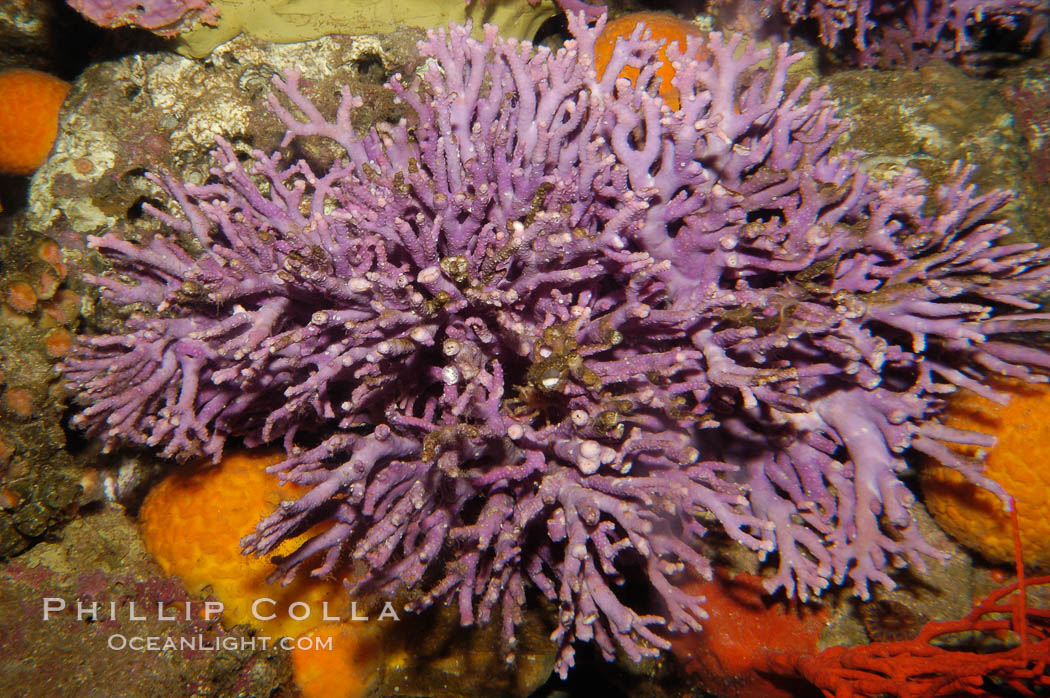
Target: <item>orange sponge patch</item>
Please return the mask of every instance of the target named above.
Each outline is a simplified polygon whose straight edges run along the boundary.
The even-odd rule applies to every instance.
[[[959,393],[950,403],[943,422],[950,427],[992,433],[998,442],[987,454],[985,474],[1000,485],[1015,501],[1025,562],[1034,567],[1050,567],[1050,520],[1045,509],[1050,487],[1050,389],[1046,384],[1029,385],[1015,381],[999,380],[992,385],[995,389],[1010,395],[1012,401],[1004,407],[967,391]],[[1011,521],[998,497],[968,481],[954,469],[931,463],[924,467],[921,480],[927,508],[944,531],[993,562],[1009,562],[1015,559]],[[973,455],[978,453],[977,447],[954,447],[958,451]]]
[[[178,576],[191,593],[209,593],[223,604],[223,622],[229,625],[246,623],[272,636],[290,637],[281,646],[291,651],[295,680],[305,698],[359,698],[366,695],[385,657],[382,650],[385,627],[377,623],[357,622],[340,576],[319,580],[300,573],[287,587],[265,581],[276,568],[269,560],[245,556],[240,553],[240,540],[283,501],[300,497],[308,488],[289,484],[281,485],[278,477],[264,470],[284,458],[280,452],[249,452],[226,456],[218,466],[207,464],[173,473],[150,491],[140,511],[140,526],[147,548],[166,572]],[[318,530],[317,526],[301,536],[284,542],[274,554],[287,555]]]
[[[59,109],[68,92],[70,85],[61,79],[39,71],[27,69],[10,69],[0,72],[0,173],[15,175],[27,175],[32,173],[43,163],[51,149],[57,134],[58,115]]]
[[[305,642],[299,643],[291,653],[295,681],[301,691],[303,698],[359,698],[366,695],[382,659],[379,633],[371,629],[360,629],[347,623],[323,625],[302,638]]]
[[[778,657],[816,653],[819,635],[827,618],[827,610],[794,602],[788,604],[773,600],[764,593],[761,578],[752,575],[717,572],[714,580],[689,582],[681,587],[691,594],[705,597],[704,610],[710,615],[702,631],[673,637],[671,651],[678,658],[686,672],[693,675],[703,688],[726,698],[789,698],[810,693],[799,692],[800,686],[788,680],[773,677],[770,662]]]
[[[601,78],[610,60],[617,41],[622,36],[629,36],[638,24],[643,24],[651,33],[653,39],[663,44],[658,53],[658,59],[661,65],[656,72],[661,81],[659,94],[673,110],[679,107],[678,90],[671,85],[671,78],[675,75],[675,71],[667,55],[667,47],[673,42],[677,42],[677,51],[685,52],[688,36],[699,37],[703,35],[696,26],[671,15],[653,12],[640,12],[626,15],[608,22],[596,42],[595,49],[596,72]],[[633,85],[639,76],[639,69],[626,65],[620,72],[620,77],[629,78]]]
[[[306,488],[280,484],[279,479],[264,469],[282,459],[281,453],[240,453],[225,457],[219,466],[205,465],[175,472],[151,490],[140,511],[140,527],[147,548],[167,574],[178,576],[191,593],[209,592],[224,605],[223,620],[230,625],[246,623],[275,636],[295,637],[321,624],[327,611],[328,617],[349,617],[348,599],[339,579],[318,580],[301,573],[287,587],[265,581],[276,568],[268,559],[246,556],[240,553],[240,540],[284,500],[294,499],[306,492]],[[282,543],[275,553],[286,555],[295,550],[308,534]]]

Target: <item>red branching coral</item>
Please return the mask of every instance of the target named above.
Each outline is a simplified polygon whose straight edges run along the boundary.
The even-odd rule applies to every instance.
[[[936,698],[944,696],[988,695],[987,681],[993,681],[1023,696],[1035,696],[1039,687],[1050,687],[1050,609],[1028,607],[1025,590],[1029,587],[1050,584],[1050,575],[1025,580],[1022,566],[1018,562],[1018,580],[997,590],[975,605],[970,614],[958,620],[927,623],[914,640],[875,643],[852,647],[835,646],[818,654],[799,657],[782,656],[772,659],[773,671],[788,676],[801,676],[819,688],[830,698],[893,696],[900,698]],[[939,646],[935,642],[948,636],[971,632],[986,636],[993,635],[1017,638],[1016,646],[992,652],[965,651]],[[1017,560],[1022,559],[1014,518]]]

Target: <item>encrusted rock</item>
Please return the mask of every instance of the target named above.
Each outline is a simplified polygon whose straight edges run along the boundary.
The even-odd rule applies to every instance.
[[[1008,104],[998,95],[995,82],[971,77],[955,66],[937,60],[913,71],[850,70],[832,74],[824,82],[830,86],[832,96],[841,106],[841,114],[852,120],[852,127],[840,142],[840,146],[865,151],[862,166],[876,176],[894,173],[906,168],[915,168],[932,183],[939,184],[947,180],[953,161],[961,160],[977,166],[972,180],[982,192],[997,189],[1023,190],[1025,149]],[[1035,234],[1034,230],[1025,230],[1026,211],[1033,203],[1021,196],[1005,207],[1016,234],[1027,237]]]
[[[65,388],[52,366],[71,347],[71,334],[80,316],[80,297],[64,285],[66,269],[54,242],[25,230],[15,218],[0,221],[0,380],[0,559],[15,555],[50,533],[75,513],[78,491],[74,460],[65,449],[66,440],[62,425],[65,403]]]
[[[369,96],[368,107],[354,114],[363,127],[378,119],[397,118],[389,93],[378,86],[397,70],[413,70],[414,42],[422,34],[404,31],[390,38],[332,36],[297,44],[271,44],[246,37],[227,43],[203,63],[167,53],[140,54],[90,66],[76,81],[65,106],[54,151],[32,180],[27,216],[31,229],[71,231],[60,240],[66,247],[82,247],[84,236],[120,227],[140,215],[141,202],[162,200],[158,188],[146,179],[145,172],[169,174],[182,181],[203,182],[208,176],[209,152],[214,146],[214,135],[221,135],[245,153],[256,148],[273,150],[285,131],[264,105],[272,76],[295,66],[314,87],[314,93],[331,97],[319,106],[333,110],[340,85],[348,84]]]
[[[175,580],[164,577],[146,555],[133,524],[119,509],[103,508],[68,524],[58,542],[43,543],[0,569],[0,696],[104,695],[114,698],[169,695],[282,697],[292,695],[290,684],[291,667],[286,653],[271,646],[262,648],[242,625],[225,631],[216,619],[202,619],[203,600],[189,597]],[[169,639],[176,643],[174,650],[136,651],[129,647],[132,640],[162,644]],[[200,643],[200,638],[221,643],[213,650],[188,649],[177,644],[186,639]],[[95,622],[89,618],[93,603],[97,603]],[[44,617],[45,599],[49,599],[49,613]],[[183,615],[187,606],[192,612],[189,620]]]
[[[854,645],[889,640],[892,633],[907,634],[908,628],[896,628],[897,621],[910,617],[915,630],[929,620],[946,620],[964,617],[972,608],[975,597],[973,560],[966,551],[939,528],[923,507],[916,507],[915,512],[919,530],[928,540],[951,556],[943,563],[931,560],[925,572],[909,569],[897,573],[898,588],[891,590],[875,589],[871,600],[862,601],[835,593],[831,604],[838,609],[822,633],[819,645],[821,649],[836,645]]]
[[[1023,141],[1024,151],[1018,164],[1023,170],[1024,176],[1017,184],[1022,203],[1019,222],[1037,240],[1045,244],[1050,240],[1050,216],[1046,215],[1050,207],[1050,57],[1020,65],[1007,71],[998,85],[999,93],[1013,114],[1014,126]]]

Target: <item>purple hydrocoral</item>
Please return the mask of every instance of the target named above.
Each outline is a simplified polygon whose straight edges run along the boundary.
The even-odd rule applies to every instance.
[[[198,21],[208,24],[214,24],[219,16],[218,10],[209,5],[210,0],[67,0],[69,5],[95,24],[110,28],[131,25],[151,30],[162,36],[173,36],[191,27],[193,23]]]
[[[908,173],[885,185],[860,174],[850,154],[833,159],[828,152],[844,128],[823,91],[788,85],[788,69],[801,56],[763,50],[715,34],[677,58],[678,111],[656,98],[654,44],[636,32],[618,44],[602,77],[594,74],[595,29],[572,17],[573,40],[556,53],[486,33],[479,43],[462,27],[433,32],[419,48],[430,61],[421,80],[390,85],[409,109],[410,121],[355,135],[349,114],[361,102],[345,89],[334,121],[328,121],[302,93],[294,73],[275,83],[297,113],[270,98],[291,140],[318,137],[337,143],[346,155],[323,172],[258,152],[249,171],[220,140],[213,184],[164,183],[184,217],[149,210],[200,250],[193,255],[165,236],[140,247],[111,234],[90,240],[121,276],[90,277],[111,301],[157,309],[130,315],[123,334],[83,338],[64,369],[86,407],[76,422],[114,446],[125,441],[160,447],[166,456],[219,458],[228,436],[251,446],[281,439],[289,456],[273,470],[313,489],[269,516],[245,542],[247,552],[265,553],[323,520],[332,524],[279,563],[288,578],[304,563],[323,576],[348,556],[368,563],[355,588],[391,593],[412,586],[412,609],[455,598],[465,625],[500,615],[510,649],[529,584],[558,605],[559,672],[572,665],[572,641],[594,639],[608,658],[618,646],[636,660],[668,645],[653,628],[698,629],[702,602],[675,587],[683,571],[709,576],[710,566],[694,544],[713,525],[751,549],[779,554],[779,569],[767,584],[804,596],[848,575],[862,595],[871,582],[893,585],[887,566],[939,553],[918,535],[900,473],[908,447],[926,452],[1003,494],[944,442],[989,444],[990,438],[937,426],[938,395],[962,386],[991,394],[979,381],[986,370],[1025,377],[1050,363],[1044,352],[994,336],[1046,327],[1048,318],[1022,297],[1050,286],[1047,250],[997,243],[1008,230],[989,219],[1006,195],[975,196],[961,170],[925,205],[924,182]],[[628,62],[642,70],[636,86],[616,77]],[[619,592],[624,583],[650,589],[649,595]]]
[[[1046,30],[1049,9],[1046,0],[778,0],[779,7],[792,22],[815,20],[819,27],[821,40],[826,46],[835,47],[843,44],[845,36],[851,35],[858,62],[866,66],[906,65],[912,67],[935,58],[947,59],[963,54],[973,48],[972,31],[977,24],[990,24],[1010,29],[1021,28],[1024,32],[1022,42],[1029,45]],[[744,0],[753,3],[765,4],[767,0]]]
[[[935,59],[951,59],[964,56],[974,48],[974,30],[980,25],[1020,31],[1020,46],[1029,48],[1047,29],[1050,18],[1050,4],[1045,0],[713,0],[707,8],[717,8],[722,26],[736,27],[752,36],[783,34],[786,25],[813,22],[819,30],[820,41],[829,48],[844,49],[852,61],[863,66],[901,66],[914,67]],[[605,6],[588,6],[588,12],[592,13]]]

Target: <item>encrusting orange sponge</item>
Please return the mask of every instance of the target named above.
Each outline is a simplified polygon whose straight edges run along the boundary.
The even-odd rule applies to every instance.
[[[380,664],[381,629],[377,623],[355,622],[341,578],[314,579],[300,574],[287,586],[266,581],[276,567],[267,559],[245,556],[240,552],[240,540],[284,500],[299,497],[307,488],[290,484],[281,485],[278,477],[264,470],[284,457],[278,452],[246,452],[226,456],[218,466],[207,464],[174,472],[149,491],[139,514],[140,528],[147,549],[166,573],[179,577],[188,591],[198,594],[208,592],[223,605],[222,621],[228,625],[246,623],[269,635],[310,640],[331,638],[330,648],[320,648],[315,642],[295,642],[292,656],[295,678],[304,698],[361,698]],[[289,554],[317,530],[313,530],[281,544],[274,554]],[[325,622],[325,615],[341,620]]]
[[[346,616],[348,612],[341,582],[337,580],[317,580],[301,574],[288,587],[265,581],[276,568],[268,559],[242,555],[239,541],[285,499],[294,499],[305,492],[305,488],[288,484],[281,486],[278,477],[264,471],[267,466],[280,462],[281,454],[272,452],[250,453],[229,454],[217,467],[207,464],[174,472],[149,491],[139,515],[141,530],[146,547],[165,572],[179,577],[188,591],[198,594],[209,586],[213,596],[223,604],[223,618],[231,624],[245,623],[275,635],[295,637],[314,628],[322,622],[325,601],[330,616]],[[303,601],[309,605],[309,617],[296,621],[289,613],[289,605]],[[275,554],[290,554],[305,537],[284,542]],[[253,613],[251,606],[259,598],[273,599],[277,604],[262,603]],[[273,620],[261,620],[255,616],[277,615]],[[301,606],[296,609],[295,615],[305,614]]]
[[[33,173],[46,159],[54,143],[57,133],[59,110],[70,88],[69,83],[43,72],[30,69],[8,69],[0,72],[0,173],[12,175],[28,175]]]
[[[1000,378],[992,383],[993,388],[1011,396],[1010,404],[1002,406],[968,391],[962,391],[949,402],[944,418],[946,426],[994,434],[998,443],[987,453],[985,475],[999,484],[1014,500],[1018,516],[1018,525],[1025,563],[1034,568],[1050,567],[1050,518],[1046,510],[1050,484],[1050,389],[1047,384],[1029,384]],[[997,496],[969,482],[956,470],[935,463],[926,463],[920,478],[927,508],[941,528],[964,545],[993,562],[1010,562],[1014,560],[1013,530],[1009,515]],[[955,450],[971,455],[977,454],[977,447],[955,446]]]
[[[785,698],[810,694],[793,681],[774,675],[772,660],[817,653],[819,635],[828,617],[826,608],[773,599],[764,592],[761,577],[742,573],[732,574],[720,569],[712,581],[689,581],[681,587],[688,593],[705,598],[704,610],[710,615],[703,630],[670,637],[671,651],[700,687],[724,698]]]
[[[358,698],[367,695],[374,672],[381,660],[381,647],[375,632],[368,630],[362,632],[359,628],[348,623],[324,624],[306,635],[312,640],[330,639],[332,650],[299,646],[290,653],[295,680],[304,698]],[[309,644],[317,646],[316,641]]]
[[[607,67],[618,38],[622,36],[629,36],[638,24],[644,24],[656,41],[664,42],[658,53],[658,58],[661,64],[656,73],[661,81],[659,94],[673,110],[679,107],[678,90],[671,85],[671,79],[675,74],[674,68],[666,53],[668,46],[673,42],[677,42],[677,50],[684,53],[685,49],[688,36],[698,37],[702,35],[697,27],[672,15],[655,12],[639,12],[626,15],[608,22],[595,43],[595,60],[597,73],[600,78]],[[621,71],[620,76],[630,79],[633,85],[639,75],[639,69],[626,65]]]

